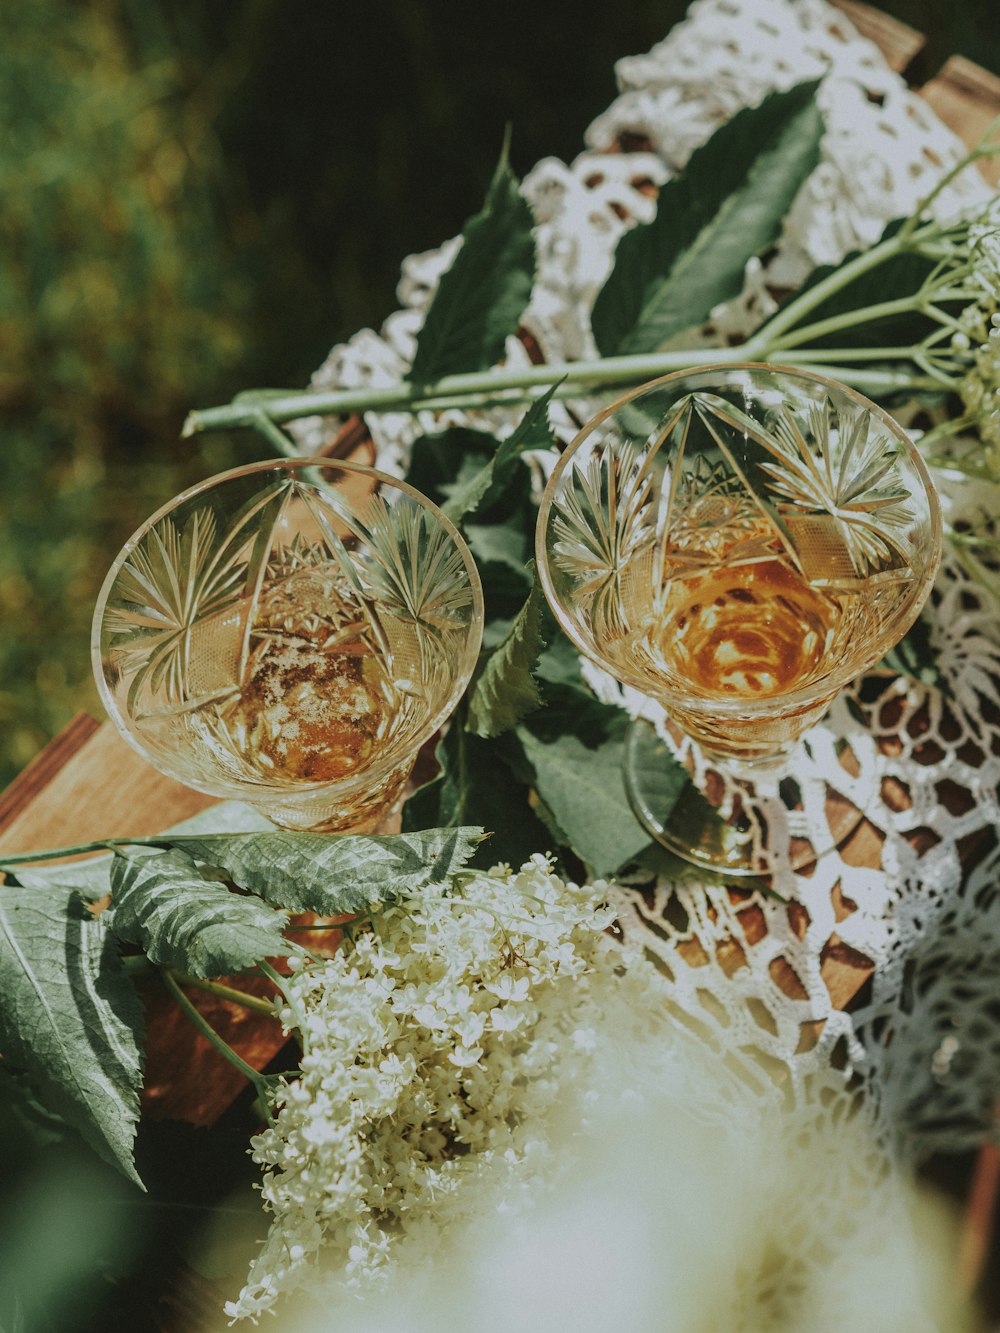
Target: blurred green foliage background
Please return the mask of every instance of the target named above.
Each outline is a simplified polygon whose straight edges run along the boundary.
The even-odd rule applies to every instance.
[[[513,126],[512,163],[520,175],[545,154],[573,159],[587,124],[614,97],[614,60],[649,48],[684,14],[684,0],[651,0],[584,11],[568,0],[512,1],[485,14],[474,6],[371,0],[364,4],[268,0],[207,4],[202,0],[36,0],[31,6],[4,5],[0,26],[0,545],[0,787],[82,706],[101,716],[89,669],[89,617],[106,568],[124,540],[150,512],[187,484],[228,466],[263,456],[267,447],[251,436],[178,438],[186,410],[223,401],[246,386],[302,384],[333,344],[392,311],[400,260],[452,236],[480,203],[508,122]],[[1000,38],[992,0],[944,8],[934,0],[887,0],[883,7],[929,34],[917,73],[928,77],[953,50],[1000,71]]]

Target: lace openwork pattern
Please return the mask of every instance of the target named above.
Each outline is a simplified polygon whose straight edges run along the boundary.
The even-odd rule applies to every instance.
[[[943,563],[928,614],[946,690],[886,674],[865,678],[843,694],[811,739],[816,783],[802,794],[807,820],[823,821],[825,783],[860,810],[872,855],[862,858],[846,846],[775,885],[789,901],[755,891],[661,881],[622,888],[619,904],[624,943],[656,957],[680,1022],[696,1031],[769,1104],[807,1101],[835,1121],[863,1101],[882,1147],[905,1159],[970,1145],[986,1132],[1000,1088],[1000,1005],[992,986],[1000,965],[1000,606],[953,553]],[[770,91],[825,74],[818,95],[827,126],[819,164],[791,208],[780,243],[765,264],[750,262],[742,295],[716,312],[700,336],[707,345],[749,332],[774,306],[770,288],[795,286],[814,267],[874,241],[890,218],[909,212],[964,148],[840,12],[821,0],[696,0],[684,21],[650,52],[618,63],[620,95],[586,132],[586,150],[571,164],[543,159],[523,183],[537,223],[538,273],[524,327],[549,361],[594,355],[589,313],[624,228],[656,211],[656,191],[720,124]],[[366,329],[332,352],[312,381],[317,388],[388,384],[404,374],[429,300],[458,243],[405,260],[398,294],[403,307],[376,333]],[[367,417],[382,467],[399,472],[417,435],[452,424],[478,424],[503,437],[519,414],[494,409],[477,417],[455,412],[425,418],[389,413]],[[938,476],[950,520],[1000,510],[997,489],[943,473]],[[974,173],[964,173],[936,202],[942,215],[989,194]],[[552,407],[556,432],[568,441],[590,404],[572,400]],[[867,976],[849,1014],[835,1004],[838,968]],[[645,701],[591,671],[597,692],[637,714]],[[317,447],[330,424],[316,419],[297,425],[302,448]],[[526,364],[525,345],[510,339],[506,364]]]

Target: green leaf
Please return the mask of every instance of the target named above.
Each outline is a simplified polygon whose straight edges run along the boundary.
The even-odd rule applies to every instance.
[[[502,494],[522,454],[529,449],[556,449],[556,441],[549,424],[547,409],[557,386],[553,386],[533,402],[513,432],[497,446],[495,454],[478,472],[462,485],[456,488],[443,506],[443,511],[454,523],[460,523],[482,507],[486,507]]]
[[[470,482],[496,453],[497,441],[490,433],[461,427],[452,427],[443,431],[418,438],[413,445],[405,480],[441,507],[447,503],[457,488]]]
[[[483,584],[486,612],[482,648],[483,653],[487,653],[498,647],[509,631],[515,619],[523,607],[526,595],[530,590],[530,584],[525,576],[525,565],[515,568],[512,564],[490,561],[484,561],[478,564]]]
[[[427,384],[449,374],[485,370],[502,358],[506,337],[515,333],[530,296],[535,266],[532,214],[508,165],[505,149],[490,186],[482,211],[469,220],[463,231],[461,245],[451,266],[442,276],[418,336],[415,357],[407,379],[414,383]]]
[[[467,729],[481,737],[490,738],[514,727],[520,719],[541,706],[543,702],[532,673],[536,667],[543,644],[541,633],[541,617],[544,600],[540,585],[536,582],[505,638],[492,654],[469,695]]]
[[[548,429],[542,400],[538,400],[511,437],[498,446],[493,437],[479,432],[454,429],[419,439],[413,449],[406,480],[443,507],[477,478],[491,478],[485,489],[480,491],[473,522],[465,515],[464,532],[482,579],[486,618],[484,642],[493,647],[506,632],[508,624],[497,630],[494,621],[509,621],[520,611],[531,582],[524,569],[530,557],[535,514],[529,469],[516,463],[523,449],[543,443]]]
[[[671,828],[677,833],[691,836],[691,846],[713,847],[722,857],[734,836],[721,819],[719,811],[692,782],[686,768],[678,762],[666,743],[648,722],[640,722],[629,728],[626,750],[630,775],[645,806],[661,827]],[[638,860],[648,866],[656,859],[648,850]],[[661,847],[672,863],[679,860]]]
[[[64,1140],[73,1133],[72,1124],[42,1100],[28,1075],[11,1069],[9,1062],[0,1060],[0,1133],[9,1143],[14,1126],[32,1147],[44,1150]]]
[[[715,305],[736,296],[742,288],[746,261],[769,247],[776,239],[789,206],[818,161],[823,122],[814,100],[816,81],[768,95],[758,107],[741,110],[692,155],[685,169],[660,190],[655,219],[625,233],[618,244],[614,267],[595,304],[591,323],[602,355],[653,351],[674,335],[702,323]]]
[[[292,911],[313,911],[328,915],[353,914],[367,909],[372,903],[391,901],[431,884],[444,882],[468,862],[485,833],[482,827],[467,827],[467,820],[459,827],[432,827],[422,831],[388,835],[347,834],[335,835],[280,831],[270,833],[181,839],[175,844],[195,859],[225,871],[236,884]]]
[[[532,543],[522,524],[513,522],[505,524],[468,524],[465,530],[466,539],[478,565],[490,563],[505,566],[516,574],[522,583],[526,583],[525,567],[530,557]]]
[[[584,689],[580,658],[578,651],[559,625],[547,603],[542,609],[542,634],[545,646],[539,657],[536,675],[542,681],[557,685],[571,685]]]
[[[474,862],[484,868],[502,861],[517,869],[535,852],[555,850],[551,836],[532,808],[530,788],[513,774],[496,742],[482,740],[465,729],[465,705],[460,706],[435,752],[442,771],[439,776],[418,790],[403,806],[403,829],[416,830],[430,825],[455,826],[476,822],[491,830],[491,836],[480,846]]]
[[[117,854],[111,869],[112,907],[106,914],[108,927],[120,938],[140,946],[153,962],[202,978],[234,973],[267,957],[287,954],[293,950],[283,935],[286,918],[254,897],[235,894],[223,885],[204,877],[191,857],[177,850],[162,852]]]
[[[76,1127],[84,1139],[103,1157],[141,1187],[132,1156],[142,1075],[143,1012],[104,922],[93,917],[73,888],[53,886],[40,897],[35,890],[4,885],[0,890],[0,1050],[13,1069],[25,1071],[46,1106]]]
[[[107,895],[110,888],[109,876],[111,856],[103,856],[68,865],[63,863],[52,866],[17,867],[6,873],[5,884],[33,889],[40,904],[45,895],[52,894],[56,902],[67,892],[75,893],[83,902],[94,903]]]
[[[613,875],[637,856],[651,840],[633,812],[626,792],[623,771],[626,732],[631,721],[622,710],[602,703],[578,688],[547,684],[545,693],[550,705],[515,729],[538,797],[557,824],[562,840],[585,862],[593,876]]]
[[[885,656],[882,665],[898,674],[908,676],[940,691],[947,696],[953,697],[953,692],[949,681],[942,671],[931,638],[931,630],[928,622],[921,614],[903,638]]]

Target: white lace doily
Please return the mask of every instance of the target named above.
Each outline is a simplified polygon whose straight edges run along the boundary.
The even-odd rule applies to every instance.
[[[767,1095],[790,1100],[820,1081],[845,1115],[865,1087],[883,1139],[906,1157],[967,1145],[985,1132],[1000,1088],[1000,1005],[990,990],[1000,964],[1000,625],[997,602],[950,555],[943,564],[929,615],[950,697],[922,684],[886,677],[861,681],[837,701],[816,737],[836,786],[869,820],[882,851],[877,869],[851,863],[850,852],[826,854],[811,873],[782,884],[790,903],[752,892],[659,883],[621,897],[624,939],[659,958],[679,1016]],[[571,164],[543,159],[522,184],[537,223],[538,274],[523,325],[550,361],[594,355],[589,313],[623,229],[654,214],[656,190],[722,122],[773,90],[824,74],[818,96],[827,125],[819,164],[791,207],[779,245],[766,265],[749,263],[742,296],[714,313],[705,341],[749,332],[774,305],[767,288],[795,286],[814,267],[876,240],[888,220],[910,211],[965,148],[836,9],[821,0],[695,0],[686,19],[649,53],[619,62],[620,95],[586,133],[587,149]],[[394,383],[406,373],[426,307],[459,242],[452,239],[438,250],[406,259],[398,292],[403,307],[376,333],[366,329],[333,351],[312,380],[316,389]],[[366,417],[382,467],[401,473],[415,437],[454,424],[477,425],[503,437],[524,410]],[[852,1015],[835,1008],[827,983],[839,959],[872,972]],[[967,509],[1000,513],[1000,494],[940,475],[952,522]],[[944,215],[991,193],[972,170],[937,199]],[[302,451],[315,451],[329,435],[330,423],[316,418],[295,424]],[[588,404],[553,403],[553,427],[567,440]],[[834,744],[848,737],[859,769],[853,776],[835,762]],[[528,364],[523,342],[509,339],[506,364]]]

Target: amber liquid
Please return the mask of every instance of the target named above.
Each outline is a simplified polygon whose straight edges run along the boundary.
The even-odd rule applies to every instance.
[[[250,634],[248,655],[237,688],[197,709],[197,723],[202,739],[231,771],[235,763],[243,779],[279,784],[340,782],[365,769],[384,747],[405,712],[385,657],[359,609],[329,584],[318,586],[319,576],[312,572],[279,582],[263,592]]]
[[[332,782],[349,777],[370,760],[384,730],[388,700],[377,682],[373,656],[367,653],[324,653],[302,645],[272,650],[254,660],[240,696],[217,708],[218,719],[224,726],[234,750],[259,777],[289,781]]]
[[[646,656],[676,683],[703,698],[757,700],[784,695],[814,679],[823,671],[842,612],[835,599],[811,587],[799,573],[777,558],[733,567],[723,567],[692,579],[676,579],[670,586],[662,615],[642,636]]]
[[[777,557],[712,569],[670,581],[660,598],[650,604],[632,633],[608,644],[609,656],[617,657],[628,676],[641,678],[654,698],[662,689],[667,713],[680,730],[697,741],[707,756],[758,763],[783,754],[825,710],[836,689],[806,704],[785,702],[790,693],[825,676],[842,648],[846,630],[850,629],[848,608],[837,596],[811,587],[795,569]],[[716,700],[747,705],[747,710],[718,712],[711,706]]]

